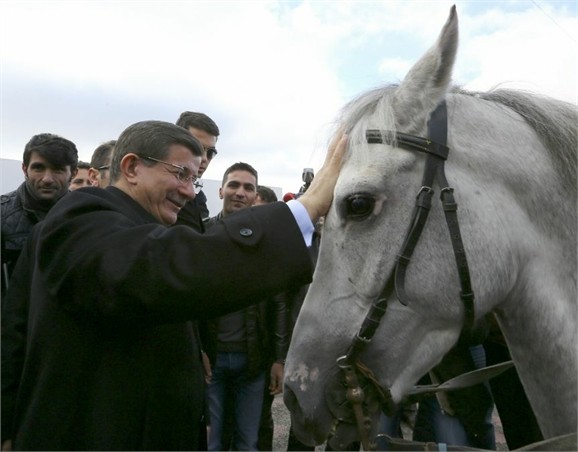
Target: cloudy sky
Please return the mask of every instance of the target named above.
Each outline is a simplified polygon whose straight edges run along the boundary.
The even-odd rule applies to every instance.
[[[52,131],[76,142],[82,160],[89,161],[93,150],[104,141],[116,138],[127,125],[150,118],[174,122],[183,110],[203,111],[220,125],[219,153],[205,177],[219,180],[225,168],[237,161],[246,161],[257,168],[262,184],[281,187],[283,192],[299,190],[303,167],[319,168],[338,108],[356,95],[378,85],[400,81],[414,62],[434,43],[448,15],[451,5],[456,3],[460,24],[460,45],[453,81],[470,89],[485,90],[502,83],[551,95],[578,104],[578,1],[524,1],[239,1],[14,1],[0,0],[1,116],[1,157],[21,160],[24,144],[36,133]]]

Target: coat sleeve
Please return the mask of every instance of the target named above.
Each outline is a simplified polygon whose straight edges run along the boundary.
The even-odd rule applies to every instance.
[[[68,309],[111,321],[141,321],[157,323],[218,317],[285,290],[290,286],[308,283],[311,279],[312,268],[303,237],[289,209],[282,202],[266,206],[245,209],[219,222],[203,235],[185,226],[165,227],[158,224],[137,224],[122,211],[88,208],[84,205],[64,211],[47,221],[40,237],[38,262],[41,275],[51,297]]]
[[[286,357],[290,340],[289,328],[290,330],[290,315],[287,302],[287,291],[274,296],[272,300],[267,304],[271,312],[270,318],[273,329],[273,362],[285,364]]]
[[[34,234],[25,246],[16,264],[10,283],[10,287],[3,301],[2,308],[1,361],[1,378],[2,396],[1,400],[2,432],[1,443],[9,439],[13,439],[13,427],[14,413],[19,385],[21,379],[26,349],[27,331],[30,291],[30,284],[31,266],[33,262],[32,254],[34,239]]]

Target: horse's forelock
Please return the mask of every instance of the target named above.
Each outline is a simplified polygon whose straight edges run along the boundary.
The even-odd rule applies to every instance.
[[[339,124],[344,127],[349,136],[350,143],[354,143],[362,146],[366,144],[366,130],[371,129],[385,130],[395,132],[396,128],[396,121],[392,104],[393,102],[393,94],[399,85],[387,85],[366,92],[351,101],[342,108],[340,116]]]

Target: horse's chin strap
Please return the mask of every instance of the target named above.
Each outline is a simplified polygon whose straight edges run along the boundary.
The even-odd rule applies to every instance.
[[[421,188],[417,196],[412,220],[396,262],[394,269],[387,279],[385,286],[380,297],[371,307],[345,356],[339,358],[338,364],[345,374],[348,391],[355,395],[351,402],[355,413],[359,432],[365,450],[372,450],[375,445],[369,441],[367,434],[371,429],[371,420],[362,413],[363,391],[359,394],[356,372],[360,365],[358,358],[359,354],[372,339],[386,310],[388,300],[394,292],[401,303],[407,304],[407,297],[405,289],[405,276],[411,257],[423,230],[430,210],[434,184],[436,180],[441,189],[440,194],[457,266],[461,289],[460,296],[465,308],[465,315],[462,332],[469,332],[473,327],[475,318],[474,305],[474,296],[471,286],[470,275],[457,216],[457,205],[446,177],[444,165],[449,152],[447,145],[447,108],[444,100],[434,111],[428,123],[428,139],[402,133],[376,130],[367,130],[366,135],[368,143],[384,143],[393,144],[406,149],[427,153]]]

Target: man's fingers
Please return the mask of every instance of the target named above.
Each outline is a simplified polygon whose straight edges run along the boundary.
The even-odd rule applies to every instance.
[[[335,161],[336,157],[340,163],[341,161],[346,149],[347,139],[347,134],[343,133],[342,127],[340,128],[337,133],[333,136],[326,154],[325,161],[323,166],[332,165],[332,160]]]

